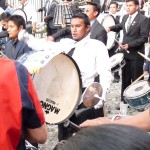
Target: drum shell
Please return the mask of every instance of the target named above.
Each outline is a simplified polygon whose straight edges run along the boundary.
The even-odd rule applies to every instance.
[[[118,70],[124,66],[126,62],[124,58],[124,54],[122,53],[118,53],[116,54],[111,57],[110,56],[111,62],[111,72],[114,73],[118,71],[120,71]]]
[[[138,109],[143,108],[147,105],[149,104],[150,93],[150,89],[149,85],[146,80],[143,80],[139,81],[136,83],[132,85],[132,84],[126,88],[123,94],[125,100],[129,105],[131,107]],[[131,93],[130,95],[128,94]],[[133,92],[133,96],[132,94]]]
[[[129,98],[125,98],[125,100],[129,105],[129,106],[133,108],[138,109],[142,108],[149,104],[149,100],[148,97],[150,97],[150,93],[147,94],[141,97],[137,98],[132,98],[134,99]]]

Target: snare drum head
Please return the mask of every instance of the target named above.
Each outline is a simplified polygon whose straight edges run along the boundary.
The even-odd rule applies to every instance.
[[[34,84],[40,100],[43,110],[44,110],[46,122],[52,124],[57,124],[63,122],[67,119],[71,117],[79,103],[80,99],[81,91],[81,82],[80,78],[79,71],[75,63],[71,58],[66,55],[62,54],[59,54],[55,56],[41,69],[40,73],[36,74],[35,75],[33,79]]]
[[[25,21],[26,24],[27,22],[27,17],[25,12],[23,12],[25,11],[19,8],[17,9],[15,9],[12,13],[12,15],[19,15],[23,17]]]
[[[121,62],[124,58],[124,54],[122,53],[118,53],[110,57],[111,63],[111,68],[112,68],[121,63]]]
[[[103,20],[102,18],[101,23],[104,27],[105,28],[115,25],[115,21],[113,17],[111,15],[107,14],[103,15],[102,16]],[[107,38],[108,36],[107,41],[107,45],[106,45],[108,50],[110,50],[113,46],[115,41],[116,33],[111,31],[107,33]]]
[[[132,85],[131,85],[125,89],[124,94],[123,93],[124,97],[126,97],[128,99],[133,99],[141,97],[144,95],[147,95],[145,94],[149,93],[150,89],[150,87],[146,80],[141,80],[143,81],[138,81],[138,82]]]

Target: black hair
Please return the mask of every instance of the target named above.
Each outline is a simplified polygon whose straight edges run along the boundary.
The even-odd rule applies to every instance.
[[[63,145],[63,149],[61,150],[123,150],[150,150],[150,134],[147,132],[141,129],[129,126],[112,124],[108,124],[110,125],[104,125],[100,126],[90,127],[83,129],[76,133],[76,135],[67,140],[67,142]]]
[[[85,26],[86,26],[90,25],[90,21],[87,15],[83,13],[78,13],[74,15],[73,14],[72,19],[77,18],[83,19],[84,21]]]
[[[19,28],[22,24],[24,30],[26,27],[25,21],[23,17],[19,15],[12,15],[9,20],[14,22],[14,24]]]
[[[3,12],[0,16],[0,20],[2,20],[6,22],[8,22],[11,16],[11,14],[7,12]]]
[[[139,1],[137,0],[126,0],[126,2],[132,2],[136,5],[139,5]]]
[[[98,12],[97,17],[100,13],[101,8],[100,4],[99,4],[95,2],[87,2],[86,5],[90,5],[93,6],[94,11],[97,11]]]
[[[117,5],[116,6],[118,9],[118,3],[115,1],[114,1],[110,3],[109,8],[111,4]]]

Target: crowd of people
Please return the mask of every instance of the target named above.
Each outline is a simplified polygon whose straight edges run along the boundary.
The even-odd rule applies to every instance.
[[[63,52],[74,60],[79,68],[82,84],[82,94],[91,82],[99,82],[103,90],[100,100],[97,104],[78,117],[74,114],[68,119],[80,127],[81,131],[77,132],[73,127],[64,127],[63,123],[58,123],[58,140],[61,142],[53,149],[58,150],[93,149],[108,149],[112,150],[124,148],[124,150],[144,149],[146,150],[150,149],[150,135],[145,131],[150,131],[150,113],[149,109],[142,112],[137,115],[118,120],[113,121],[104,116],[104,110],[106,95],[112,82],[119,82],[121,76],[121,100],[125,104],[127,103],[123,94],[126,88],[134,81],[145,72],[150,75],[150,62],[145,60],[138,52],[145,54],[145,43],[149,42],[150,31],[149,0],[141,8],[138,0],[126,0],[126,14],[122,17],[118,12],[118,2],[109,2],[109,13],[115,22],[113,26],[104,26],[99,20],[102,13],[100,2],[96,1],[86,2],[82,11],[75,2],[65,1],[61,4],[67,6],[72,12],[69,25],[68,23],[55,26],[54,22],[54,18],[56,11],[56,7],[60,4],[55,0],[47,0],[44,7],[35,10],[34,6],[30,4],[29,0],[19,0],[21,9],[26,13],[27,18],[10,12],[11,11],[5,11],[0,14],[0,19],[2,27],[0,34],[0,38],[4,39],[4,44],[3,53],[8,58],[0,58],[1,73],[0,78],[0,93],[1,105],[0,114],[1,118],[0,129],[0,144],[3,145],[3,149],[10,150],[20,150],[25,149],[25,140],[27,140],[37,147],[37,143],[44,143],[47,138],[47,132],[45,119],[38,95],[33,84],[32,78],[25,67],[16,60],[23,54],[32,51],[54,49]],[[46,48],[40,43],[40,39],[35,38],[33,33],[36,32],[37,13],[44,10],[44,15],[43,20],[46,24],[46,29],[47,35],[44,43],[49,42]],[[122,68],[120,76],[119,71],[113,74],[115,80],[112,80],[110,57],[117,53],[123,53],[126,64]],[[122,41],[115,43],[111,49],[107,49],[108,36],[110,31],[116,32],[116,39],[119,41],[122,37]],[[11,9],[14,7],[8,4],[1,9],[8,10],[8,5]],[[85,107],[82,102],[76,109],[79,110]],[[145,16],[141,13],[140,9],[145,10]],[[150,77],[147,81],[150,82]],[[73,136],[74,132],[77,135]]]

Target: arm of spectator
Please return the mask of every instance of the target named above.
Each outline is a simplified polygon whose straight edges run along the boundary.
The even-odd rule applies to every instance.
[[[47,138],[47,130],[46,123],[44,123],[41,127],[33,129],[31,129],[27,128],[25,131],[25,136],[28,141],[30,141],[42,144],[46,142]]]
[[[67,35],[71,35],[71,31],[70,27],[65,27],[67,28],[64,28],[60,30],[51,36],[53,37],[55,41],[59,38],[61,38]]]
[[[110,120],[106,117],[101,117],[96,119],[90,120],[88,120],[84,122],[81,125],[80,123],[80,127],[84,128],[82,127],[96,126],[106,124],[117,124],[128,125],[133,126],[144,129],[145,130],[150,131],[150,116],[149,109],[145,111],[134,116],[128,117],[118,120],[112,121]]]

